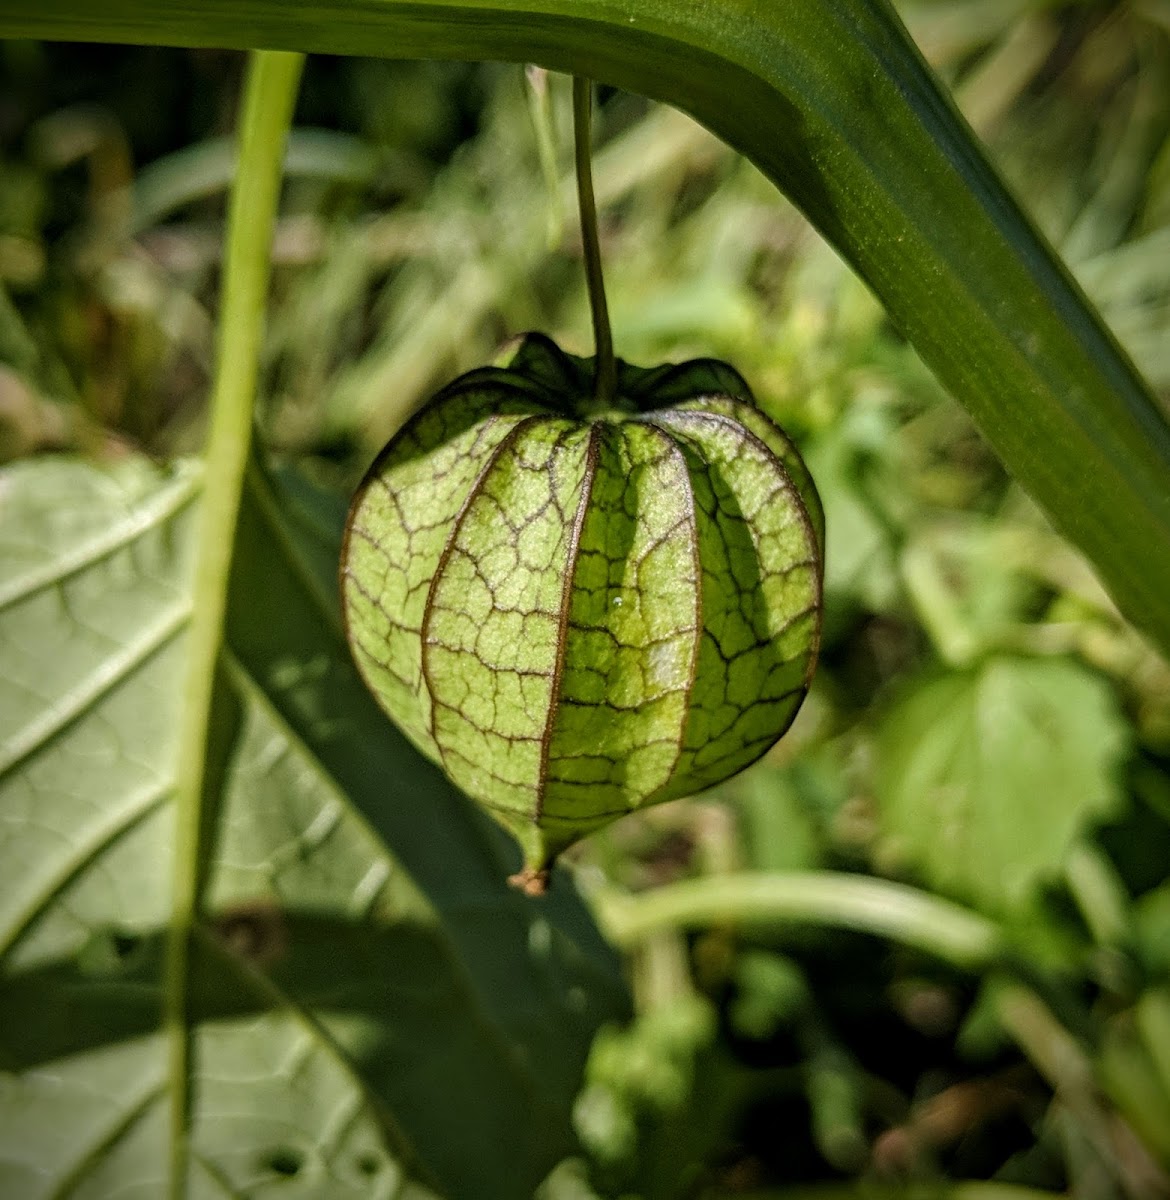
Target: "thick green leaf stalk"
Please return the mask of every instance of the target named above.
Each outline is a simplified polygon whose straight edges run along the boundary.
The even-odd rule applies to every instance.
[[[421,750],[521,841],[526,867],[515,881],[534,893],[543,890],[551,860],[571,843],[630,811],[707,788],[756,761],[787,730],[808,688],[818,648],[822,609],[823,516],[814,485],[790,439],[756,408],[745,381],[728,365],[706,359],[647,371],[618,363],[617,398],[602,409],[594,396],[594,360],[575,359],[535,333],[527,337],[509,368],[472,371],[445,388],[388,444],[361,484],[351,508],[342,560],[342,591],[349,638],[361,673],[381,704]]]

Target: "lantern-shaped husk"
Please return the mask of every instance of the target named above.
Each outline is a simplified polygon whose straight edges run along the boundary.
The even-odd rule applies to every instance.
[[[416,745],[521,841],[529,880],[540,880],[555,855],[578,839],[630,811],[708,788],[756,761],[786,731],[805,695],[817,656],[822,606],[823,519],[814,484],[788,437],[758,409],[738,372],[712,359],[644,371],[620,363],[617,402],[596,412],[591,361],[571,358],[541,335],[528,335],[509,368],[472,371],[442,391],[392,439],[365,476],[351,507],[342,564],[342,595],[348,635],[360,672],[380,703]]]

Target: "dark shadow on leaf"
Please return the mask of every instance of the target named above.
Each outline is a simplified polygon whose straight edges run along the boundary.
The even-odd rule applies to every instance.
[[[323,1046],[330,1042],[354,1071],[378,1107],[393,1116],[394,1124],[451,1195],[473,1195],[479,1165],[502,1158],[513,1162],[518,1196],[526,1195],[572,1145],[561,1096],[542,1088],[523,1041],[492,1035],[478,1019],[463,968],[452,958],[445,930],[412,922],[376,923],[305,912],[285,912],[265,901],[229,909],[198,937],[191,992],[194,1021],[204,1031],[231,1020],[287,1011],[297,1022],[309,1017]],[[78,960],[49,963],[9,977],[0,984],[0,1067],[12,1071],[40,1070],[61,1059],[147,1037],[159,1031],[166,932],[157,930],[141,936],[100,930]],[[593,1000],[582,990],[576,1001],[579,1018],[600,1019]]]

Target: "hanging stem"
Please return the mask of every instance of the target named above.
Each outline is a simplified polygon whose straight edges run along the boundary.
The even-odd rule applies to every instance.
[[[609,407],[616,395],[616,368],[605,292],[598,231],[597,212],[592,180],[591,143],[592,81],[576,75],[573,80],[575,159],[584,259],[594,331],[596,363],[595,382],[595,399],[599,406]]]

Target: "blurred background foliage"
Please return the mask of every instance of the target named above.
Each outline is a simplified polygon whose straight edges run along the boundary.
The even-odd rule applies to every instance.
[[[576,1113],[582,1152],[546,1182],[546,1199],[786,1194],[939,1195],[949,1179],[1016,1185],[1092,1199],[1170,1195],[1170,669],[1118,615],[1088,569],[1002,469],[866,291],[760,175],[682,114],[602,90],[595,166],[617,352],[638,364],[710,354],[732,361],[803,448],[825,500],[829,534],[825,649],[815,686],[793,730],[762,764],[712,794],[625,820],[570,854],[579,886],[605,910],[605,898],[738,871],[850,870],[912,883],[980,911],[1005,930],[1028,988],[842,930],[723,921],[695,933],[653,931],[628,946],[637,1020],[600,1036]],[[289,151],[262,389],[262,444],[340,497],[411,411],[451,376],[496,357],[510,336],[538,327],[578,354],[591,348],[572,191],[567,81],[510,67],[312,58]],[[0,43],[0,459],[71,450],[104,460],[138,450],[160,459],[199,451],[213,357],[224,207],[243,58],[228,52]],[[1165,1],[917,0],[902,15],[1007,177],[1160,395],[1170,400],[1170,5]]]

